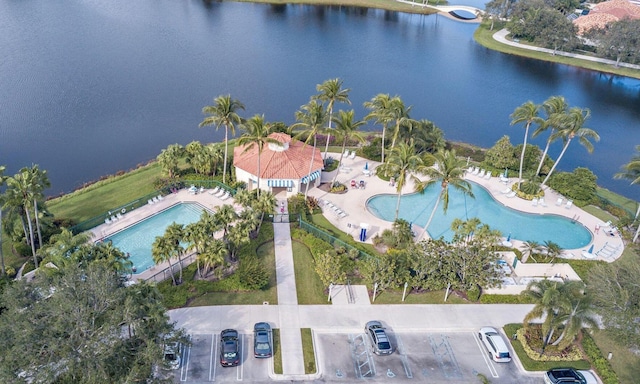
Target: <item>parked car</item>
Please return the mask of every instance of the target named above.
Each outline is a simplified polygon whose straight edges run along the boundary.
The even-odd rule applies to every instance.
[[[506,344],[502,337],[495,328],[489,327],[484,327],[479,330],[478,336],[488,351],[490,358],[496,362],[507,362],[511,361],[510,353]]]
[[[265,322],[259,322],[254,325],[254,357],[259,358],[267,358],[272,356],[271,329],[270,325]]]
[[[221,345],[220,356],[220,362],[221,366],[226,367],[231,367],[239,365],[239,349],[238,332],[233,329],[226,329],[221,332],[221,337],[220,341]]]
[[[384,327],[380,321],[368,321],[365,326],[365,332],[369,337],[372,344],[373,352],[378,355],[388,355],[393,353],[393,349],[390,341]]]
[[[581,373],[572,368],[557,368],[549,370],[545,373],[544,378],[544,382],[548,384],[587,384],[587,380],[585,378]]]
[[[170,369],[174,370],[179,368],[181,364],[181,360],[182,346],[180,342],[167,342],[164,347],[164,358],[168,363]]]

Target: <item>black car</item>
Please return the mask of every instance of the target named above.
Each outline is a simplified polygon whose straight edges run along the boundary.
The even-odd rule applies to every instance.
[[[552,369],[546,372],[544,376],[544,382],[548,384],[587,384],[587,381],[583,375],[579,372],[572,368],[555,368],[557,369]]]
[[[265,322],[259,322],[254,325],[254,356],[257,358],[267,358],[272,356],[271,332],[271,328],[269,324]]]
[[[230,367],[237,366],[240,360],[239,347],[238,332],[233,329],[226,329],[221,332],[221,339],[220,362],[223,367]]]
[[[373,352],[378,355],[388,355],[393,353],[393,349],[390,341],[384,327],[381,322],[377,321],[368,321],[365,326],[365,333],[367,333],[369,337],[373,347]]]

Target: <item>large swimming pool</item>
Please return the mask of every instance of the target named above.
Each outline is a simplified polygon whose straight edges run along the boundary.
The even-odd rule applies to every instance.
[[[112,241],[114,246],[126,253],[129,253],[133,265],[136,269],[136,273],[140,273],[148,269],[154,265],[151,249],[156,236],[162,236],[168,226],[174,222],[185,225],[199,221],[204,208],[198,204],[188,203],[182,203],[173,206],[124,229],[104,239],[104,241]]]
[[[550,214],[542,214],[548,208],[540,207],[535,208],[541,213],[537,214],[525,213],[509,208],[494,200],[487,190],[475,183],[471,183],[475,199],[464,195],[453,188],[449,188],[449,207],[445,216],[441,202],[428,229],[431,238],[443,238],[449,241],[454,237],[450,227],[455,217],[464,220],[476,217],[493,229],[500,230],[505,237],[510,235],[512,239],[524,241],[536,241],[542,244],[546,241],[553,241],[564,249],[575,249],[584,247],[591,242],[592,234],[580,223],[561,216]],[[436,201],[440,189],[438,185],[427,189],[424,194],[411,194],[403,196],[400,204],[399,217],[422,227],[426,224]],[[394,221],[397,195],[386,194],[372,197],[366,203],[367,209],[377,217],[387,221]]]

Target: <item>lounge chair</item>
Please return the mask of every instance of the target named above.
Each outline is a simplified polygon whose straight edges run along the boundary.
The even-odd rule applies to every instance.
[[[347,151],[346,149],[343,155],[343,157],[349,157],[350,153],[350,152],[347,148]]]
[[[349,156],[350,159],[355,159],[356,155],[356,152],[354,151],[353,150]]]
[[[539,205],[543,207],[547,207],[547,205],[544,198],[540,197],[542,198],[539,198]]]
[[[152,201],[153,203],[157,203],[158,201],[157,197],[154,196],[152,199]]]
[[[226,193],[226,190],[223,188],[222,188],[213,196],[220,198]]]
[[[565,206],[566,209],[570,209],[572,207],[573,201],[574,200],[568,200]]]
[[[556,202],[555,205],[557,206],[561,206],[563,201],[563,198],[561,197],[559,197]]]
[[[116,222],[117,220],[117,218],[116,217],[112,215],[110,218],[111,220],[111,222]]]
[[[502,193],[500,194],[507,194],[513,191],[512,188],[509,187],[504,190],[500,192]]]
[[[481,170],[477,167],[474,167],[474,170],[472,172],[473,175],[477,175],[480,171]]]
[[[199,193],[204,193],[205,189],[202,185],[199,189]]]
[[[474,169],[473,165],[472,167],[471,165],[467,170],[467,172],[472,173]]]
[[[157,197],[158,200],[160,201],[164,199],[164,198],[160,193]]]
[[[220,188],[221,187],[217,186],[216,187],[209,191],[208,193],[211,195],[213,195],[217,193],[218,191],[219,193]]]
[[[343,218],[347,216],[347,213],[343,211],[337,215],[341,218]]]
[[[152,199],[148,199],[148,202],[146,202],[150,205],[154,204],[153,200]]]
[[[536,207],[538,204],[538,198],[533,198],[532,201],[532,206]]]
[[[122,219],[123,215],[121,213],[117,213],[116,216],[118,220]]]
[[[516,192],[514,191],[511,192],[506,195],[507,198],[512,198],[516,196]]]
[[[492,176],[491,171],[487,171],[484,177],[485,180],[490,180]]]
[[[478,175],[478,177],[483,178],[485,176],[485,172],[487,172],[484,169],[480,170],[480,171]]]
[[[111,223],[111,222],[110,218],[106,218],[105,220],[105,224],[110,225]]]
[[[221,197],[219,198],[223,201],[229,199],[231,197],[231,193],[227,191],[228,192],[224,192],[226,193]]]

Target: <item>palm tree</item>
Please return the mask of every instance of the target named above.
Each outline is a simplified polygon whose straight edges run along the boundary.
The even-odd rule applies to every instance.
[[[23,228],[25,231],[25,237],[27,244],[31,246],[32,254],[34,261],[35,268],[38,269],[38,259],[37,259],[35,242],[33,224],[30,212],[31,205],[36,197],[36,192],[38,189],[35,184],[38,180],[34,180],[34,176],[29,168],[22,168],[16,175],[8,178],[6,182],[7,186],[5,204],[9,204],[20,208],[20,215],[23,220]]]
[[[564,251],[564,249],[559,246],[560,245],[552,241],[545,241],[544,244],[544,249],[548,258],[551,258],[550,262],[553,263],[557,257],[561,256]]]
[[[181,244],[184,238],[184,225],[174,222],[166,228],[164,236],[168,239],[169,243],[173,245],[172,254],[178,258],[179,270],[179,278],[178,280],[181,284],[182,280],[183,271],[182,264],[182,257],[186,249]]]
[[[0,267],[2,277],[6,274],[6,270],[2,248],[3,235],[2,216],[2,212],[4,203],[2,194],[0,196]],[[6,180],[6,176],[4,176],[4,172],[6,168],[5,166],[0,166],[0,190],[4,184]]]
[[[167,237],[163,236],[157,236],[152,246],[152,257],[156,265],[166,261],[169,263],[170,274],[172,278],[173,284],[174,286],[177,285],[173,271],[173,266],[171,262],[171,258],[173,254],[174,250],[174,244],[171,243]]]
[[[50,237],[49,244],[43,246],[42,250],[43,256],[44,254],[43,262],[52,262],[57,268],[62,269],[65,264],[70,260],[74,252],[83,246],[87,244],[90,239],[89,235],[85,233],[75,234],[67,228],[62,228],[61,232]]]
[[[199,254],[197,260],[203,262],[204,276],[206,276],[209,272],[211,270],[215,269],[217,265],[222,265],[225,259],[229,253],[226,245],[223,240],[213,239],[209,239],[206,244],[204,251]]]
[[[391,149],[395,148],[395,145],[402,126],[408,125],[414,123],[414,120],[410,119],[409,114],[412,107],[411,106],[407,107],[399,96],[395,96],[391,99],[390,106],[390,114],[394,123],[394,128],[392,140]]]
[[[335,129],[337,136],[342,138],[342,148],[339,163],[341,165],[346,147],[347,142],[354,139],[360,143],[364,143],[365,139],[362,133],[358,131],[358,128],[366,124],[365,120],[360,120],[354,121],[354,110],[346,111],[340,110],[338,116],[334,117],[333,120],[336,124]],[[336,182],[339,171],[338,173],[337,171],[331,185],[333,186]]]
[[[540,108],[540,106],[535,104],[531,101],[527,101],[515,110],[511,115],[511,125],[522,123],[525,123],[525,131],[523,147],[520,158],[520,162],[518,184],[519,189],[522,181],[522,175],[523,165],[529,130],[532,123],[540,125],[543,124],[543,119],[538,116]]]
[[[534,301],[534,308],[527,314],[523,320],[524,329],[528,329],[532,320],[543,318],[542,329],[543,341],[542,354],[551,340],[554,332],[560,327],[562,322],[559,318],[565,308],[570,307],[570,302],[564,289],[564,284],[560,282],[544,279],[546,280],[533,281],[528,284],[527,289],[522,293]]]
[[[386,130],[389,124],[393,119],[391,112],[391,97],[387,94],[378,94],[369,101],[364,103],[364,106],[371,111],[365,118],[365,120],[369,120],[374,119],[377,124],[381,124],[383,129],[382,133],[381,156],[381,162],[385,163],[385,138]]]
[[[623,178],[631,180],[631,185],[640,184],[640,144],[635,147],[637,153],[632,158],[630,162],[626,164],[622,167],[624,171],[614,175],[614,178],[619,179]],[[640,225],[639,224],[633,239],[634,244],[640,234]],[[637,220],[640,213],[640,207],[639,205],[635,218]]]
[[[433,155],[435,162],[434,167],[426,168],[424,173],[428,176],[428,180],[417,184],[417,191],[422,192],[429,186],[439,181],[441,189],[433,209],[421,237],[426,233],[438,207],[440,200],[443,200],[443,210],[446,214],[449,202],[449,186],[452,186],[459,191],[466,195],[473,197],[472,188],[468,182],[464,180],[464,174],[466,170],[466,160],[457,158],[454,150],[444,150]]]
[[[200,268],[200,259],[199,255],[205,250],[205,247],[209,239],[211,238],[205,226],[199,222],[195,222],[189,224],[184,227],[184,238],[188,243],[187,247],[187,251],[195,251],[198,255],[196,258],[197,270],[199,276],[202,277],[202,272]]]
[[[548,137],[545,148],[542,155],[537,169],[535,175],[539,175],[551,144],[556,138],[554,134],[559,127],[559,120],[566,112],[568,108],[566,101],[563,96],[553,96],[543,102],[542,107],[544,110],[546,115],[546,119],[533,133],[532,138],[536,137],[545,131],[550,129],[549,137]]]
[[[325,159],[327,153],[332,130],[333,113],[334,103],[339,102],[351,105],[351,102],[348,95],[351,89],[342,89],[343,81],[338,78],[327,80],[321,84],[316,85],[316,90],[320,93],[314,97],[327,104],[327,108],[329,116],[329,123],[327,133],[328,131],[325,148]]]
[[[410,134],[405,134],[405,137],[409,137],[414,140],[416,149],[419,152],[425,151],[431,153],[435,153],[441,150],[444,150],[446,146],[446,142],[442,130],[436,126],[430,120],[422,119],[409,125],[412,129]]]
[[[232,99],[230,95],[222,95],[214,98],[214,105],[210,106],[206,106],[202,109],[202,113],[210,115],[203,120],[198,126],[201,127],[214,125],[217,131],[221,126],[225,126],[225,145],[223,165],[223,183],[226,183],[226,172],[228,157],[228,136],[229,130],[234,136],[236,127],[242,125],[242,119],[237,112],[246,108],[239,100]]]
[[[301,135],[306,135],[305,146],[313,137],[313,150],[309,166],[308,176],[312,173],[315,159],[315,155],[317,143],[317,134],[325,130],[325,124],[327,120],[327,115],[323,105],[316,100],[313,99],[308,103],[302,106],[300,110],[295,113],[295,117],[298,122],[292,125],[292,129],[301,128],[299,134],[295,136],[299,139]],[[307,197],[310,181],[309,179],[306,184],[305,193],[305,202]]]
[[[270,192],[262,193],[259,198],[253,202],[252,207],[255,212],[260,212],[261,215],[257,230],[259,232],[262,223],[264,219],[264,215],[268,213],[270,214],[274,212],[276,207],[277,201],[276,197]]]
[[[181,145],[176,143],[168,146],[167,148],[162,150],[160,154],[156,157],[161,167],[170,179],[174,178],[177,174],[179,170],[178,166],[180,159],[184,153],[184,147]]]
[[[246,152],[256,146],[258,151],[257,162],[257,194],[260,195],[260,177],[261,173],[260,160],[263,149],[265,144],[271,144],[282,145],[279,141],[269,137],[271,130],[270,125],[264,121],[264,115],[259,115],[257,114],[248,120],[244,125],[246,131],[239,139],[238,144],[246,147],[244,151]]]
[[[553,135],[563,138],[564,144],[562,151],[544,180],[541,185],[542,188],[546,183],[565,153],[572,140],[577,137],[580,143],[586,148],[589,153],[593,153],[593,145],[589,140],[589,138],[593,138],[596,142],[600,140],[600,138],[596,131],[592,129],[584,127],[585,122],[590,116],[590,110],[586,108],[573,107],[563,119],[562,127]]]
[[[421,184],[421,180],[415,176],[415,173],[423,173],[425,169],[423,158],[415,152],[415,148],[412,144],[408,144],[401,142],[398,146],[392,149],[386,163],[386,168],[388,172],[396,177],[396,189],[398,196],[396,205],[396,209],[394,221],[398,221],[399,209],[403,188],[411,179],[417,185]]]
[[[539,253],[543,248],[541,244],[533,240],[528,240],[523,243],[523,246],[521,250],[523,255],[522,260],[523,263],[527,261],[530,256],[534,261],[536,261],[537,262],[533,256],[535,254]]]
[[[238,215],[235,210],[231,205],[226,204],[219,207],[213,214],[214,220],[219,228],[223,229],[223,238],[226,238],[231,227],[234,222],[238,219]]]
[[[567,348],[575,339],[578,334],[585,326],[594,329],[599,329],[599,323],[594,312],[592,296],[586,290],[585,284],[581,281],[570,281],[565,283],[565,289],[569,294],[570,303],[571,303],[570,311],[559,316],[559,319],[563,325],[562,331],[558,338],[553,344],[558,346],[561,351]]]

